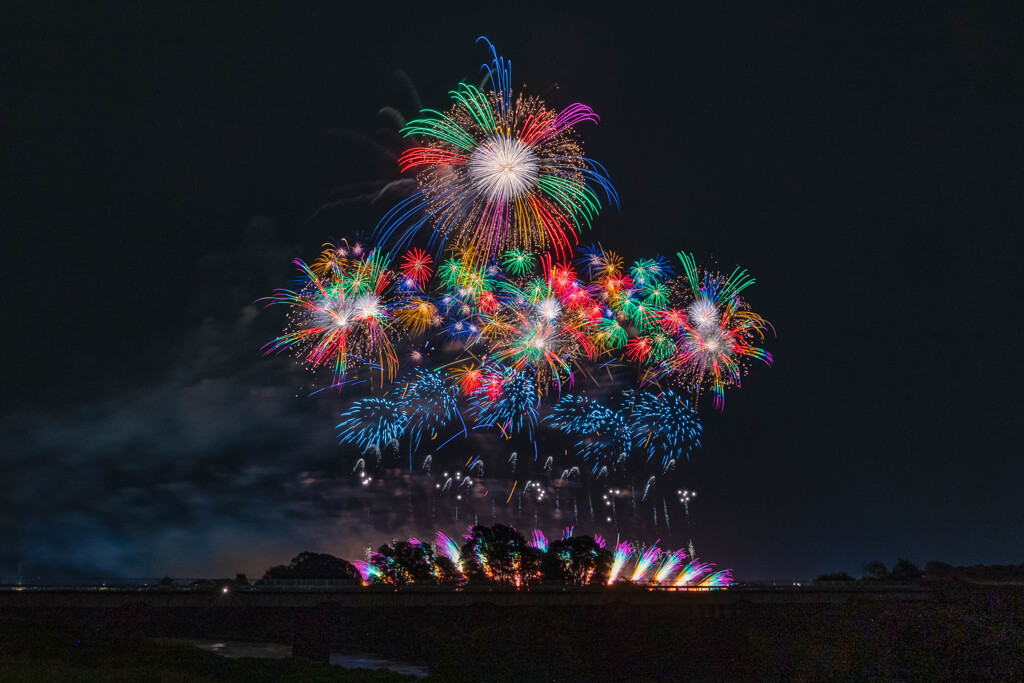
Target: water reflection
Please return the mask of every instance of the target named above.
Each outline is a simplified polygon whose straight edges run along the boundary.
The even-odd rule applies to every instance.
[[[293,656],[291,646],[274,643],[258,643],[239,641],[215,640],[197,640],[192,642],[197,647],[233,659],[249,657],[264,658],[285,658]]]
[[[285,658],[293,656],[291,646],[274,643],[257,643],[241,641],[219,640],[192,640],[193,644],[201,649],[232,659],[248,657],[265,658]],[[355,652],[346,652],[330,654],[330,663],[347,668],[372,669],[387,669],[400,674],[423,678],[428,675],[426,667],[386,660],[367,653]]]
[[[378,669],[385,668],[399,674],[410,675],[420,678],[426,677],[428,673],[426,667],[400,663],[378,658],[372,655],[363,653],[336,653],[330,655],[330,663],[349,668]]]

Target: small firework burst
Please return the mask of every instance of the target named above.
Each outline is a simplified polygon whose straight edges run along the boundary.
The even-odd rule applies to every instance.
[[[739,293],[755,282],[744,270],[737,268],[728,276],[706,272],[701,276],[692,255],[680,252],[679,257],[684,266],[685,282],[688,286],[687,301],[682,309],[672,309],[661,314],[661,324],[674,338],[675,351],[667,357],[649,374],[648,378],[678,378],[696,393],[706,386],[713,391],[715,408],[724,409],[724,391],[727,386],[739,387],[749,359],[759,360],[768,365],[772,364],[772,354],[758,346],[770,325],[760,316],[750,311],[747,303]]]
[[[382,381],[393,379],[398,363],[392,339],[394,322],[391,310],[394,298],[392,292],[393,273],[387,268],[387,259],[374,252],[361,258],[337,261],[321,276],[300,260],[295,261],[301,273],[296,289],[281,289],[268,299],[269,305],[282,304],[290,307],[289,330],[266,346],[268,353],[276,353],[286,349],[294,349],[312,367],[333,366],[335,384],[341,384],[351,365],[369,366],[379,372]]]
[[[400,271],[404,279],[409,283],[420,289],[424,288],[429,280],[433,272],[432,266],[433,260],[429,254],[422,250],[417,248],[413,248],[406,252],[401,261],[400,267]]]
[[[342,420],[336,427],[339,431],[339,442],[356,445],[364,451],[374,448],[380,449],[391,442],[399,439],[404,433],[409,421],[401,402],[381,397],[368,397],[356,400],[341,416]]]

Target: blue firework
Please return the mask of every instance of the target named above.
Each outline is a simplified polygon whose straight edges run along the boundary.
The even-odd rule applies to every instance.
[[[342,420],[336,427],[339,431],[339,443],[355,444],[364,451],[374,447],[381,448],[391,442],[400,438],[408,425],[409,419],[401,403],[387,398],[370,397],[357,400],[341,415]]]
[[[504,432],[512,434],[525,432],[530,435],[537,422],[539,407],[539,398],[534,380],[528,372],[505,369],[500,375],[490,381],[500,384],[492,390],[481,390],[473,399],[472,403],[478,425],[497,427]]]
[[[648,459],[660,456],[665,466],[671,458],[689,457],[692,450],[700,447],[702,428],[695,411],[689,400],[670,390],[657,395],[641,391],[631,391],[626,394],[630,410],[630,424],[637,446],[646,450]]]
[[[444,325],[443,330],[444,334],[454,341],[458,341],[466,346],[470,346],[479,338],[480,330],[476,323],[470,319],[462,318],[451,320]]]
[[[576,445],[577,450],[581,457],[588,461],[593,461],[593,468],[595,472],[601,465],[616,465],[622,463],[629,458],[634,448],[634,441],[632,431],[623,412],[607,409],[600,416],[593,432],[583,434],[580,440]]]
[[[593,461],[595,472],[600,466],[617,464],[620,460],[629,458],[634,447],[633,434],[625,412],[613,410],[592,399],[571,395],[567,395],[560,399],[553,408],[551,414],[547,419],[551,426],[568,434],[576,435],[580,438],[576,445],[577,452],[584,460]]]
[[[437,370],[422,369],[416,371],[406,386],[401,402],[408,416],[408,430],[412,438],[411,448],[415,448],[424,434],[428,434],[432,438],[447,426],[451,420],[457,416],[458,408],[454,388],[446,382],[441,372]]]
[[[593,432],[602,424],[610,410],[600,403],[585,396],[579,396],[568,394],[561,397],[551,410],[550,414],[544,419],[550,426],[569,434],[584,434]]]

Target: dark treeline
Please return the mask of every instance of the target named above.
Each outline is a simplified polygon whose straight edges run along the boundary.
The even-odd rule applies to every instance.
[[[1024,583],[1024,564],[1016,565],[993,565],[955,566],[943,562],[931,561],[926,564],[924,575],[925,580],[933,581],[950,580],[958,580],[984,583],[988,582],[997,583]]]
[[[872,560],[862,565],[862,575],[860,580],[866,582],[886,582],[910,584],[920,583],[924,577],[924,573],[920,567],[903,558],[899,558],[890,570],[881,560]],[[822,574],[816,578],[815,582],[850,582],[858,580],[844,572]]]
[[[861,582],[883,582],[905,584],[915,584],[925,582],[952,581],[961,581],[981,583],[1024,583],[1024,565],[994,565],[954,566],[945,562],[929,561],[923,570],[917,565],[904,558],[899,558],[890,569],[881,560],[873,560],[865,563],[862,568]],[[850,582],[859,581],[844,571],[819,575],[815,582]]]
[[[613,553],[590,536],[571,537],[546,543],[528,542],[521,533],[510,527],[498,524],[493,526],[474,526],[461,547],[453,538],[437,546],[410,539],[383,544],[365,560],[350,562],[330,555],[305,552],[297,556],[288,564],[271,567],[264,574],[262,581],[315,580],[357,580],[403,588],[413,584],[457,585],[469,582],[520,586],[543,581],[577,585],[605,585],[613,564]]]

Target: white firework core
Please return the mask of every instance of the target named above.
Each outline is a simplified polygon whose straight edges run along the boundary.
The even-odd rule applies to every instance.
[[[531,148],[517,139],[499,135],[486,140],[475,149],[470,156],[468,164],[470,177],[481,193],[489,199],[504,201],[523,195],[534,186],[539,172],[538,158]]]
[[[345,299],[333,301],[318,310],[314,316],[313,320],[317,326],[340,328],[345,328],[350,324],[353,314],[352,301]]]
[[[557,300],[549,297],[544,299],[537,304],[537,313],[542,319],[548,322],[554,321],[559,315],[561,311],[561,306]]]
[[[713,303],[705,299],[697,299],[688,307],[688,317],[699,331],[704,331],[718,323],[719,319],[719,311]]]
[[[360,319],[371,319],[379,317],[382,311],[378,297],[371,295],[362,295],[355,301],[354,308],[356,313],[356,317]]]
[[[686,344],[690,351],[699,357],[705,358],[709,362],[717,358],[730,358],[733,354],[733,347],[726,335],[719,328],[709,328],[701,331]]]
[[[544,325],[538,325],[531,332],[531,338],[528,342],[529,345],[538,350],[542,350],[548,347],[552,337],[553,330]]]

